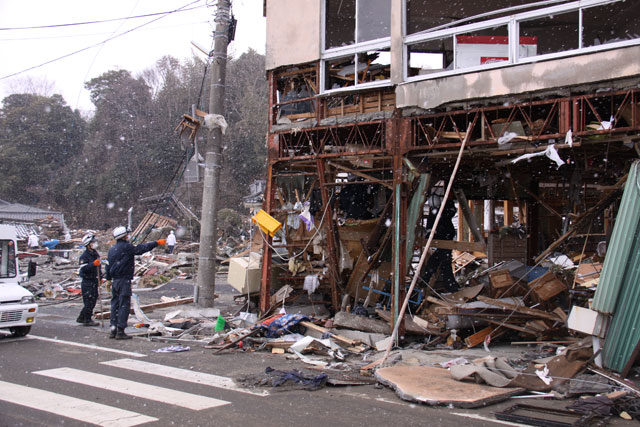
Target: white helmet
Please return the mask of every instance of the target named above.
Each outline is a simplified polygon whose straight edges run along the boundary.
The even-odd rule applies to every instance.
[[[88,246],[95,238],[95,236],[93,234],[89,233],[82,238],[82,246]]]
[[[117,226],[113,231],[113,237],[117,240],[127,235],[127,231],[126,227],[122,226]]]

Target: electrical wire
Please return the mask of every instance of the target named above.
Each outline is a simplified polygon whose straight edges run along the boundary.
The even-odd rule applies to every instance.
[[[280,255],[276,249],[268,242],[264,235],[264,232],[260,229],[262,239],[266,245],[274,251],[279,258],[286,262],[292,259],[294,259],[305,253],[306,250],[314,239],[320,230],[322,226],[324,219],[334,195],[332,194],[326,206],[321,219],[320,224],[316,227],[316,231],[307,243],[305,247],[297,254],[295,254],[286,259]]]
[[[64,55],[34,66],[0,77],[0,81],[41,67],[50,64],[88,50],[106,43],[117,38],[132,32],[136,30],[159,20],[163,18],[201,1],[202,0],[196,0],[170,12],[165,14],[140,25],[130,29],[122,33],[115,35],[95,44],[86,47]]]
[[[88,33],[67,35],[53,36],[30,37],[10,38],[0,38],[0,42],[24,41],[37,40],[49,40],[71,38],[84,38],[94,36],[99,36],[109,34],[113,34],[113,32],[100,32],[96,33]],[[201,21],[179,24],[162,26],[158,26],[151,28],[146,28],[140,30],[142,31],[155,31],[170,28],[175,28],[187,26],[193,26],[193,25],[209,23],[206,19],[205,21]]]
[[[57,28],[83,25],[107,23],[117,21],[124,21],[128,20],[169,14],[169,13],[190,11],[208,6],[206,4],[189,8],[182,8],[178,10],[159,12],[151,13],[147,14],[101,20],[78,22],[74,23],[56,24],[36,26],[20,27],[0,27],[0,31],[19,30],[27,30],[40,29]]]

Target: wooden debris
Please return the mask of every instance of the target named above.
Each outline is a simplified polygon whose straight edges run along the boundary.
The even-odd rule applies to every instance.
[[[189,297],[187,298],[175,299],[171,301],[144,305],[140,306],[141,310],[144,312],[150,312],[158,308],[162,308],[180,305],[193,303],[193,297]],[[108,319],[110,316],[110,309],[100,313],[96,313],[95,318],[98,319]],[[130,313],[134,314],[133,308],[131,308]]]

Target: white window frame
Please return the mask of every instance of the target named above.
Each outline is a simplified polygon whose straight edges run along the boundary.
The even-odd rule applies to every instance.
[[[424,31],[410,35],[406,35],[406,0],[403,3],[403,60],[402,69],[403,81],[408,82],[418,81],[507,67],[519,64],[523,64],[607,50],[640,44],[640,39],[635,39],[588,47],[583,47],[583,11],[588,8],[621,2],[625,0],[580,0],[494,19],[490,19],[486,21],[431,31]],[[520,22],[550,15],[554,15],[578,11],[578,28],[579,26],[577,48],[564,51],[522,58],[519,58],[518,51],[520,33],[519,28]],[[455,43],[457,35],[507,25],[509,40],[509,59],[506,61],[461,69],[455,69]],[[409,46],[416,43],[439,39],[453,36],[454,46],[454,69],[422,75],[408,77]]]
[[[373,50],[382,50],[391,48],[391,35],[381,38],[358,43],[357,41],[351,45],[338,47],[329,49],[325,49],[326,43],[326,0],[322,0],[322,7],[321,31],[322,41],[322,51],[319,74],[320,82],[320,94],[331,94],[343,92],[350,92],[361,89],[391,86],[391,80],[389,79],[363,83],[358,83],[358,54]],[[326,76],[326,62],[336,59],[354,57],[355,75],[354,85],[342,88],[332,89],[325,88]],[[355,29],[354,40],[357,40],[358,22],[358,4],[362,1],[365,5],[367,0],[356,0]],[[391,16],[391,1],[389,7],[389,12]]]

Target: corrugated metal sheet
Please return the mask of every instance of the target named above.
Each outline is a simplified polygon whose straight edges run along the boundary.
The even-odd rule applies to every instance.
[[[594,297],[593,309],[605,314],[612,314],[611,322],[606,334],[602,355],[604,367],[623,373],[640,339],[640,161],[636,161],[631,166],[604,263],[597,290]]]
[[[626,265],[626,269],[614,315],[606,335],[603,350],[603,360],[604,366],[618,372],[623,372],[633,353],[636,346],[640,340],[640,245],[639,236],[640,230],[637,230],[633,239],[634,243],[631,248],[630,256]]]
[[[640,210],[640,178],[639,173],[640,161],[635,161],[631,166],[620,206],[607,252],[599,282],[593,301],[593,309],[602,313],[610,314],[614,313],[629,264],[630,251],[635,242],[639,226]]]

